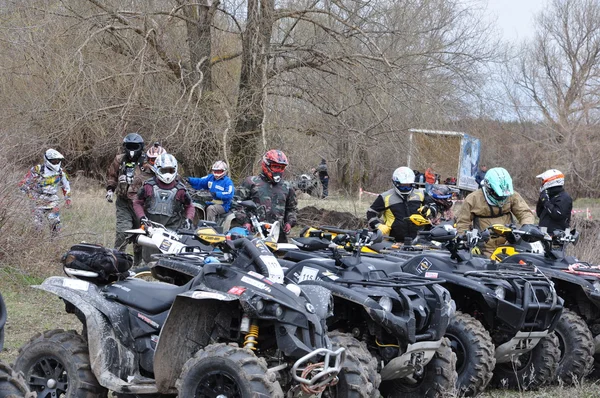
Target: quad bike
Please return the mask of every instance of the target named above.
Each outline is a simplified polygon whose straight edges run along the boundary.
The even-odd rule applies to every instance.
[[[30,391],[23,377],[23,374],[16,371],[8,364],[0,360],[0,397],[29,398],[35,398],[36,394]],[[7,312],[5,303],[1,294],[0,297],[0,352],[3,348],[4,338],[4,328],[7,318]]]
[[[506,243],[496,249],[491,258],[504,264],[515,264],[535,267],[553,281],[557,292],[564,300],[566,309],[556,329],[561,351],[558,375],[563,381],[570,384],[587,375],[591,371],[596,355],[596,366],[600,365],[600,301],[600,266],[591,265],[566,254],[567,245],[578,243],[579,234],[576,230],[558,231],[552,236],[545,233],[537,226],[528,226],[517,228],[512,225],[493,225],[488,228],[494,236],[506,237]]]
[[[322,189],[320,185],[320,181],[316,178],[310,174],[301,174],[294,183],[295,189],[308,194],[312,196],[320,197],[322,193]]]
[[[192,223],[197,226],[206,221],[206,209],[208,206],[207,202],[218,203],[218,201],[213,198],[211,193],[205,190],[195,190],[192,188],[188,187],[188,191],[192,199],[193,205],[195,209],[195,215]],[[235,226],[235,214],[232,207],[228,213],[218,215],[216,220],[212,225],[221,232],[227,232],[231,227]]]
[[[557,340],[552,331],[559,320],[562,309],[562,300],[557,296],[552,284],[540,273],[519,269],[499,269],[488,260],[471,256],[470,246],[478,243],[480,238],[475,231],[464,239],[457,239],[455,230],[449,226],[441,225],[420,233],[414,244],[403,245],[387,244],[388,249],[378,248],[383,254],[369,254],[352,245],[348,237],[357,232],[345,230],[336,230],[334,241],[350,251],[361,250],[363,259],[375,269],[384,271],[389,275],[402,272],[438,280],[451,293],[458,310],[449,325],[446,334],[457,357],[458,387],[463,395],[476,395],[483,391],[490,381],[497,385],[506,384],[511,387],[524,387],[533,388],[553,380],[558,360]],[[316,255],[312,253],[290,252],[285,258]],[[318,236],[318,231],[311,231],[312,236]],[[436,242],[424,245],[419,241]],[[321,234],[332,236],[331,231]],[[373,250],[379,246],[372,245],[369,249]],[[307,238],[295,238],[295,242]]]
[[[263,260],[262,253],[269,249],[258,247],[244,238],[229,244],[238,249],[244,248],[254,261],[239,268],[218,263],[206,264],[198,275],[183,287],[128,278],[120,280],[132,263],[118,265],[97,260],[90,266],[81,259],[78,253],[104,254],[107,249],[91,245],[77,245],[64,259],[65,272],[75,278],[49,277],[37,288],[58,295],[65,303],[66,311],[75,314],[83,325],[83,332],[52,330],[36,336],[20,350],[15,367],[24,373],[30,385],[40,396],[105,397],[109,389],[120,397],[169,396],[179,393],[179,397],[205,396],[276,397],[367,397],[375,389],[361,366],[362,344],[350,335],[326,334],[325,318],[331,310],[329,291],[317,286],[286,286],[278,282],[284,277],[281,268]]]
[[[372,272],[358,258],[310,259],[299,263],[278,259],[270,253],[263,253],[264,258],[271,258],[270,262],[280,263],[288,268],[284,268],[286,280],[303,287],[309,285],[327,288],[333,295],[334,311],[327,320],[329,329],[341,332],[350,332],[366,344],[362,363],[370,375],[369,379],[379,385],[380,378],[384,381],[382,392],[388,396],[417,397],[435,397],[453,389],[455,380],[454,362],[455,358],[443,337],[448,321],[454,310],[449,294],[435,282],[408,275],[389,278],[384,273]],[[178,283],[184,283],[199,273],[206,263],[181,256],[172,255],[160,258],[156,265],[162,268],[161,275],[169,268],[171,281]],[[229,251],[230,246],[222,243],[216,246],[223,251],[221,258],[231,262],[234,267],[248,262],[247,253],[241,250]],[[372,240],[372,234],[365,230],[363,235],[357,235],[358,245],[367,244]],[[253,241],[257,245],[262,241],[256,237]],[[378,376],[378,362],[382,365]],[[215,257],[214,251],[209,257]],[[202,233],[197,237],[202,240]]]

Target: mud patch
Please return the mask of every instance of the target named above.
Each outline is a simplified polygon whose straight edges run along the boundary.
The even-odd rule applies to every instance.
[[[299,209],[297,215],[298,223],[302,225],[311,226],[329,225],[344,229],[357,229],[366,227],[366,219],[355,217],[352,213],[346,212],[341,212],[333,210],[328,210],[317,208],[312,205]]]

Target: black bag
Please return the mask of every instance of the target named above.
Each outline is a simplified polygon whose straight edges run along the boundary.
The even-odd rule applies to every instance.
[[[76,277],[96,283],[108,283],[123,279],[130,275],[128,271],[132,266],[133,260],[131,255],[118,251],[114,249],[110,249],[100,245],[81,243],[72,246],[68,252],[62,258],[62,263],[65,268],[96,273],[98,276],[91,276],[75,274]]]

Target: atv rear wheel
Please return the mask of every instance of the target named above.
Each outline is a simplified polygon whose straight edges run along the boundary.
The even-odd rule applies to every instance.
[[[328,333],[332,343],[335,348],[344,347],[346,350],[346,359],[342,366],[342,370],[338,376],[339,382],[334,386],[329,388],[328,391],[332,397],[365,398],[370,397],[378,397],[379,393],[378,389],[381,382],[381,377],[377,371],[377,361],[371,354],[364,343],[359,341],[350,334],[346,334],[336,331]]]
[[[451,394],[454,390],[457,377],[457,373],[455,369],[456,363],[456,356],[450,347],[450,343],[447,338],[444,338],[440,347],[431,360],[426,366],[421,376],[394,380],[384,381],[381,385],[380,390],[383,396],[390,398],[441,398]]]
[[[492,377],[495,364],[494,349],[494,344],[488,332],[480,322],[471,316],[457,311],[455,315],[450,321],[445,336],[449,339],[452,350],[457,356],[456,368],[458,376],[456,386],[462,396],[473,396],[482,393]]]
[[[257,397],[263,398],[274,397],[283,398],[283,396],[276,393],[275,380],[270,380],[267,374],[267,365],[265,360],[257,357],[249,350],[224,344],[212,344],[199,351],[184,364],[181,375],[176,384],[180,397],[209,397],[224,396],[232,398]]]
[[[583,319],[575,313],[564,308],[555,330],[559,342],[560,358],[556,378],[567,384],[573,384],[580,380],[591,372],[594,362],[594,353],[595,349],[591,332]]]
[[[493,386],[524,390],[534,390],[545,384],[552,382],[555,378],[559,360],[560,354],[558,347],[558,339],[554,332],[541,340],[531,351],[521,355],[513,361],[508,363],[496,364],[492,381]]]
[[[7,364],[1,361],[0,362],[0,397],[29,398],[36,398],[36,394],[30,391],[21,373],[18,373]]]
[[[31,390],[36,393],[38,397],[48,397],[63,396],[67,398],[99,398],[107,397],[108,391],[99,384],[91,369],[88,347],[84,339],[76,331],[53,330],[36,335],[24,346],[20,349],[15,365],[15,370],[23,373],[27,384]]]

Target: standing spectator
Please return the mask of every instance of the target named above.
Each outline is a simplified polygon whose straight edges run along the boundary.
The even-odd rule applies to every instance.
[[[436,173],[435,171],[436,167],[436,163],[432,163],[430,167],[426,169],[425,174],[425,191],[428,195],[430,193],[432,185],[435,184],[436,180]]]
[[[136,217],[143,223],[149,220],[159,223],[172,230],[176,230],[180,228],[191,229],[195,210],[191,198],[182,182],[177,177],[177,161],[171,154],[162,154],[157,158],[154,168],[155,176],[145,181],[136,198],[133,202],[133,207]],[[151,248],[143,247],[143,258],[146,263],[150,261],[150,255],[160,251]]]
[[[138,133],[130,133],[124,138],[122,146],[124,152],[116,156],[109,168],[107,174],[107,185],[106,198],[108,202],[112,202],[115,195],[116,223],[115,249],[124,251],[127,244],[127,237],[126,230],[140,227],[138,218],[133,209],[133,202],[144,181],[154,176],[148,165],[144,165],[145,159],[143,155],[144,141]],[[139,266],[142,259],[142,247],[134,244],[134,266]]]
[[[287,235],[296,223],[297,203],[295,192],[292,186],[289,182],[282,179],[284,171],[288,164],[288,160],[285,154],[279,150],[272,149],[265,153],[262,160],[262,172],[257,176],[251,176],[246,178],[241,185],[239,195],[242,200],[252,200],[258,205],[265,205],[266,213],[266,219],[261,221],[266,221],[270,223],[278,221],[283,224],[278,241],[281,242],[287,242]],[[236,218],[245,224],[243,225],[250,231],[252,227],[244,212],[241,211],[237,213]]]
[[[564,174],[558,170],[554,169],[550,169],[535,177],[542,180],[542,184],[540,188],[540,195],[536,207],[536,213],[539,218],[539,226],[547,228],[547,232],[553,236],[554,230],[565,230],[569,228],[570,224],[573,201],[569,194],[564,189]]]
[[[67,175],[61,167],[61,163],[64,158],[62,154],[53,149],[47,149],[44,155],[44,163],[36,165],[30,169],[23,180],[19,183],[20,189],[33,201],[34,207],[33,213],[36,226],[40,230],[46,219],[48,221],[52,235],[54,236],[58,234],[61,228],[60,221],[60,213],[58,191],[59,187],[61,188],[65,202],[67,208],[71,206],[71,197],[70,184]]]
[[[436,208],[434,203],[429,195],[425,195],[422,189],[414,189],[415,174],[409,167],[400,167],[395,170],[392,177],[393,188],[379,195],[371,205],[366,214],[370,228],[380,230],[385,234],[394,238],[399,242],[403,243],[405,238],[415,238],[419,229],[420,228],[407,219],[413,214],[419,213],[428,218],[436,216]]]
[[[326,160],[323,157],[321,161],[317,167],[313,169],[313,175],[317,174],[322,186],[322,199],[326,198],[328,195],[328,188],[329,178]]]
[[[482,185],[481,185],[485,177],[485,175],[488,169],[486,165],[485,164],[481,164],[475,176],[475,180],[478,185],[478,186],[480,189]]]
[[[187,180],[194,189],[204,189],[209,190],[214,200],[207,203],[206,216],[207,221],[216,221],[217,216],[229,212],[235,192],[234,185],[231,179],[227,176],[228,170],[227,164],[223,161],[219,160],[213,164],[211,169],[212,173],[202,178],[191,177]]]
[[[457,215],[456,227],[459,234],[471,229],[475,228],[481,231],[494,224],[511,224],[514,216],[521,225],[533,224],[535,219],[527,204],[521,196],[513,190],[512,178],[505,168],[496,167],[489,170],[485,175],[481,188],[469,194],[465,199]],[[506,242],[506,238],[500,237],[486,241],[484,251],[487,256],[491,255],[496,248]]]

